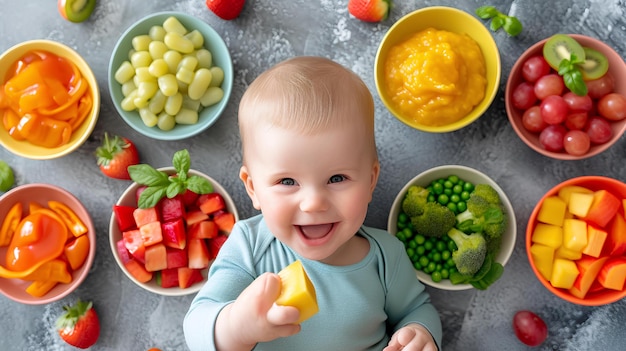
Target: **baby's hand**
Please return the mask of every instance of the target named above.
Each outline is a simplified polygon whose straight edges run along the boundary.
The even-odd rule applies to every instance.
[[[426,328],[418,324],[410,324],[396,331],[392,337],[388,345],[383,351],[437,351],[438,349],[434,340]]]
[[[259,277],[247,287],[233,303],[225,307],[219,315],[216,323],[215,338],[218,350],[250,350],[259,342],[271,341],[277,338],[290,336],[300,331],[300,325],[294,323],[299,319],[299,312],[296,307],[284,306],[278,306],[274,302],[280,294],[281,284],[278,275],[270,273],[265,273]]]

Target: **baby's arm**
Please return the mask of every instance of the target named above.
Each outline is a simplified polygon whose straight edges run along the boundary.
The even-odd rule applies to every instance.
[[[215,327],[215,345],[217,350],[237,351],[242,350],[249,351],[259,342],[271,341],[277,338],[290,336],[300,331],[300,325],[294,323],[299,319],[299,312],[295,307],[279,306],[273,303],[280,294],[281,284],[278,275],[271,273],[265,273],[259,277],[243,291],[235,301],[225,307],[218,315]]]
[[[394,333],[388,345],[383,351],[438,351],[437,345],[433,337],[425,327],[419,324],[413,323],[401,328]]]

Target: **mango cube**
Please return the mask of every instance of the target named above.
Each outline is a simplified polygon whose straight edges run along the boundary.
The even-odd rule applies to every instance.
[[[585,217],[588,213],[593,201],[594,197],[593,193],[575,193],[570,194],[570,199],[568,203],[568,211],[574,215],[578,217]]]
[[[567,209],[567,203],[563,199],[556,195],[552,195],[545,198],[538,212],[537,218],[540,222],[554,225],[561,226]]]
[[[565,219],[563,222],[563,246],[568,249],[576,252],[580,252],[584,249],[587,244],[587,224],[584,220],[574,219]]]
[[[546,280],[550,281],[552,276],[553,262],[555,254],[555,249],[551,247],[541,244],[536,243],[531,245],[530,250],[534,265],[540,273]]]
[[[600,257],[605,242],[608,236],[607,231],[596,227],[588,223],[587,229],[587,233],[588,237],[587,244],[583,249],[582,253],[596,258]]]
[[[593,194],[593,191],[590,189],[582,186],[574,185],[569,185],[561,188],[558,192],[558,196],[562,199],[567,203],[569,203],[570,202],[571,194],[576,193],[580,193]]]
[[[550,281],[552,286],[559,288],[570,289],[573,285],[577,277],[578,277],[579,271],[574,261],[566,259],[560,258],[555,258],[553,265],[552,276]]]
[[[311,317],[319,311],[316,296],[315,289],[304,269],[300,260],[296,260],[278,273],[281,280],[281,292],[277,300],[275,301],[277,305],[290,306],[296,307],[300,312],[300,317],[297,323],[299,324]]]
[[[555,257],[568,259],[571,260],[577,260],[581,258],[582,256],[582,252],[573,250],[571,250],[562,245],[555,252]]]
[[[554,225],[542,223],[537,223],[530,240],[534,243],[542,244],[556,249],[562,245],[563,239],[563,230],[561,226]]]

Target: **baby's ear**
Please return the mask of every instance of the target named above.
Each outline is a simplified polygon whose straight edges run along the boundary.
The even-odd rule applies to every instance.
[[[375,160],[372,169],[372,171],[371,186],[370,188],[372,195],[374,191],[380,174],[380,164],[378,160]]]
[[[250,175],[246,166],[241,166],[239,176],[244,184],[247,193],[250,198],[255,209],[260,210],[260,204],[256,196],[256,195],[252,178]]]

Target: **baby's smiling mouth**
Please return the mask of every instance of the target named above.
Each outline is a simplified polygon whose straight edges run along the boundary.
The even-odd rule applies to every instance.
[[[310,225],[302,225],[298,226],[302,234],[308,239],[317,239],[322,238],[329,234],[332,230],[335,224],[332,223],[326,223],[328,224]]]

